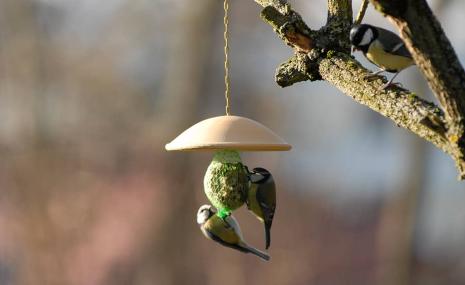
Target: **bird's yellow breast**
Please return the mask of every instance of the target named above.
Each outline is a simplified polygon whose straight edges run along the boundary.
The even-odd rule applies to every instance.
[[[257,218],[263,221],[263,213],[259,204],[257,200],[257,187],[259,187],[255,184],[252,184],[249,189],[248,194],[247,205],[250,211],[251,210],[257,217]]]
[[[234,245],[238,244],[240,242],[240,238],[233,228],[223,220],[216,215],[214,215],[206,222],[204,226],[206,231],[208,231],[219,238],[224,242]]]
[[[378,42],[374,42],[369,48],[367,54],[366,52],[366,57],[372,62],[381,68],[390,71],[399,71],[413,64],[413,60],[411,58],[390,54],[384,51]]]

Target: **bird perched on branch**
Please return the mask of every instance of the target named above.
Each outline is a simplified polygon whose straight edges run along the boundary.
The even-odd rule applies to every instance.
[[[393,77],[381,88],[384,89],[391,85],[393,80],[399,73],[401,71],[414,64],[412,57],[401,38],[392,32],[379,27],[372,26],[367,24],[362,24],[353,26],[350,32],[350,41],[354,49],[362,51],[366,58],[381,69],[377,72],[373,73],[370,77],[375,76],[385,71],[395,73]]]
[[[223,218],[218,216],[213,209],[211,205],[202,205],[199,209],[197,215],[197,222],[200,226],[201,230],[206,237],[221,244],[221,245],[235,249],[245,253],[251,253],[267,261],[270,259],[270,256],[263,252],[247,244],[243,239],[242,233],[236,219],[230,214]]]
[[[251,173],[247,170],[249,176],[250,184],[248,192],[248,196],[246,203],[249,210],[253,212],[258,219],[264,223],[265,231],[266,249],[270,247],[271,236],[270,232],[276,207],[276,188],[274,180],[270,172],[263,168],[254,168]]]

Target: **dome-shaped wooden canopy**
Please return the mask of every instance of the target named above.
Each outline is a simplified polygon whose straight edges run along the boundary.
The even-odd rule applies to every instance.
[[[218,116],[201,121],[183,132],[171,142],[164,147],[169,151],[182,150],[212,150],[231,149],[245,151],[286,151],[292,149],[290,145],[268,128],[261,124],[253,120],[247,118],[236,116]]]

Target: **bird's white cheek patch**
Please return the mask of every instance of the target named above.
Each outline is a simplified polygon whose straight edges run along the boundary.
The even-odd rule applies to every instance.
[[[362,40],[359,45],[362,46],[370,44],[373,38],[373,33],[371,29],[367,29],[363,36]]]
[[[207,219],[207,215],[204,213],[200,214],[197,217],[197,223],[200,224],[204,223]]]

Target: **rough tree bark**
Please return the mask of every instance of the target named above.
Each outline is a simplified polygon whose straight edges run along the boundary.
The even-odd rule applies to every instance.
[[[273,27],[278,36],[288,45],[293,48],[295,53],[290,59],[279,66],[276,71],[276,81],[282,88],[301,81],[326,80],[353,99],[392,120],[396,125],[407,129],[433,144],[448,154],[455,160],[460,180],[465,178],[465,73],[457,58],[451,45],[431,11],[425,0],[370,0],[380,12],[394,22],[420,70],[421,70],[445,111],[434,104],[419,97],[414,93],[400,87],[396,87],[380,90],[386,79],[381,77],[377,80],[369,81],[364,77],[371,73],[350,55],[349,31],[352,24],[352,0],[328,0],[328,19],[326,24],[318,30],[312,30],[307,26],[298,13],[294,11],[286,0],[254,0],[263,7],[261,18]],[[364,11],[356,20],[361,21]],[[363,2],[362,9],[366,9],[366,1]]]

